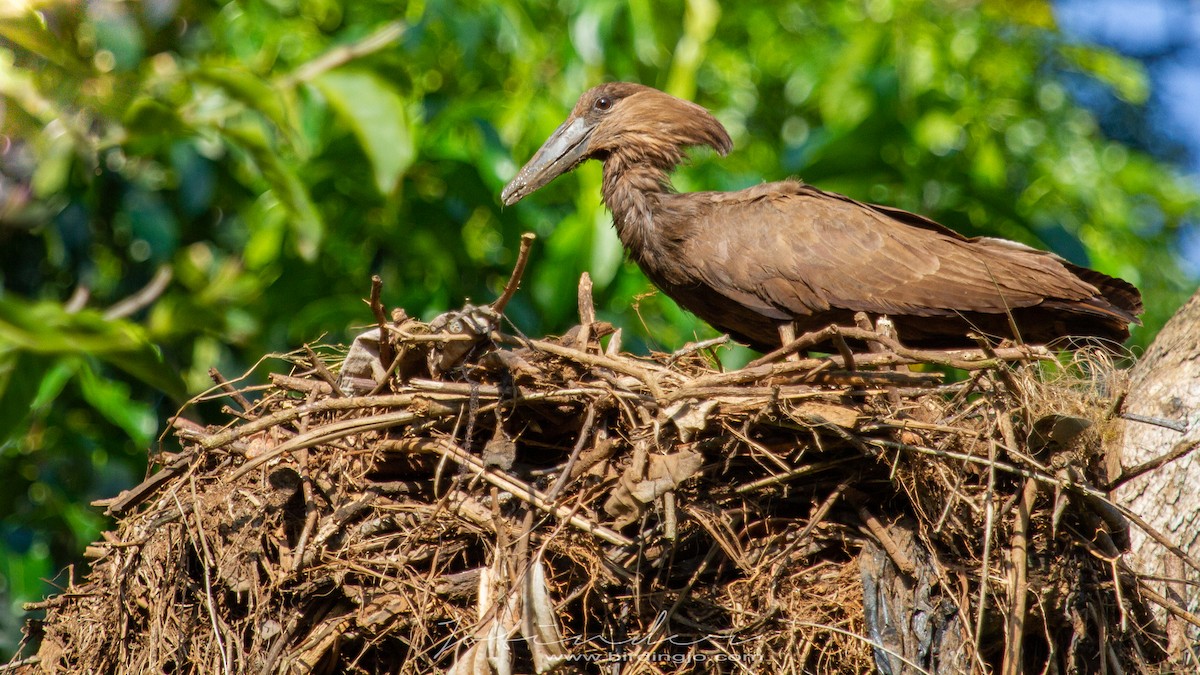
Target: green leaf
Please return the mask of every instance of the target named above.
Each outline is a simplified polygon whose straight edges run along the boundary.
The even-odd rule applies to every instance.
[[[11,298],[0,299],[0,351],[17,350],[44,355],[84,354],[99,358],[180,401],[185,397],[185,388],[179,375],[165,364],[158,349],[148,339],[140,326],[123,320],[109,320],[91,309],[69,314],[57,303],[48,302],[30,303]]]
[[[671,93],[684,98],[694,98],[697,72],[705,57],[705,46],[709,44],[721,14],[721,6],[715,0],[687,0],[684,22],[684,32],[675,47],[667,82],[667,90]]]
[[[243,214],[249,227],[250,235],[243,249],[243,260],[248,270],[261,270],[279,261],[287,230],[287,212],[273,194],[268,193],[263,195],[246,209]]]
[[[344,69],[324,73],[314,81],[338,115],[352,130],[372,165],[377,187],[385,196],[393,192],[404,173],[413,162],[415,150],[405,101],[398,91],[382,78],[372,72]]]
[[[79,73],[91,72],[91,66],[78,58],[65,42],[48,30],[43,15],[31,9],[19,14],[0,14],[0,36],[17,46],[63,68]]]
[[[1143,67],[1136,61],[1107,50],[1087,46],[1069,45],[1061,48],[1062,55],[1075,67],[1110,86],[1118,97],[1128,102],[1140,105],[1148,99],[1150,87],[1149,79]]]
[[[245,68],[220,65],[207,65],[196,70],[192,75],[195,80],[217,86],[229,96],[268,119],[294,145],[299,135],[293,121],[295,117],[286,103],[288,99],[284,90],[273,85],[271,81],[263,78]]]
[[[1052,3],[1046,0],[985,0],[983,5],[985,12],[998,19],[1045,29],[1053,29],[1055,25]]]
[[[42,132],[39,141],[41,154],[39,163],[33,175],[32,184],[35,194],[46,197],[59,193],[65,188],[70,174],[70,170],[76,156],[74,140],[61,126],[49,125]]]
[[[868,75],[878,62],[878,54],[881,42],[880,30],[873,25],[864,25],[861,31],[856,34],[838,58],[829,73],[825,84],[819,91],[818,105],[825,125],[836,132],[846,132],[858,126],[875,110],[877,101],[874,93],[867,84]]]
[[[192,133],[190,129],[179,116],[178,111],[150,97],[144,96],[138,98],[132,102],[123,117],[124,124],[129,132],[172,139]]]
[[[123,429],[130,439],[140,446],[148,445],[154,437],[156,426],[154,411],[131,396],[130,388],[123,382],[102,378],[92,367],[85,363],[78,371],[80,390],[85,400],[97,411],[115,425]]]
[[[45,373],[40,382],[35,396],[29,406],[30,410],[40,410],[51,404],[60,395],[66,384],[74,375],[79,366],[79,359],[58,357],[53,364]]]
[[[43,596],[48,590],[45,580],[53,575],[48,547],[40,539],[23,551],[15,551],[0,542],[0,574],[7,582],[7,594],[15,598],[31,599]]]
[[[107,521],[97,510],[86,504],[64,502],[61,506],[61,513],[76,541],[83,542],[95,541],[101,534]]]
[[[307,187],[290,165],[276,151],[262,133],[262,129],[253,124],[242,124],[222,130],[223,135],[230,141],[248,153],[279,200],[290,212],[293,217],[289,222],[295,239],[296,250],[302,258],[308,261],[315,260],[324,234],[324,223]]]
[[[960,124],[947,112],[935,109],[924,115],[916,125],[915,134],[916,141],[924,148],[935,155],[942,156],[954,149],[962,142],[964,132]]]
[[[34,399],[38,389],[38,385],[46,373],[49,359],[11,349],[0,352],[0,447],[5,447],[9,441],[23,434],[26,420],[31,409],[30,401]]]
[[[1001,187],[1005,184],[1007,176],[1007,167],[1005,158],[996,143],[989,138],[981,142],[972,159],[972,175],[979,184],[991,188]]]

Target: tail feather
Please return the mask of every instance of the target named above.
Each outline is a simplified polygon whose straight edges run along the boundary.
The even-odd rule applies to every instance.
[[[1122,279],[1109,276],[1091,269],[1064,263],[1071,272],[1081,279],[1094,286],[1100,291],[1100,296],[1082,304],[1091,308],[1133,324],[1141,325],[1138,315],[1142,314],[1144,310],[1141,294],[1136,287]]]

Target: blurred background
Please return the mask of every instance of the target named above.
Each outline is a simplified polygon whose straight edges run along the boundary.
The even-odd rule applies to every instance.
[[[0,658],[16,649],[23,602],[37,600],[84,572],[82,551],[110,522],[90,503],[141,481],[150,456],[172,445],[158,438],[183,401],[211,386],[209,367],[236,378],[264,356],[320,340],[342,343],[372,319],[364,303],[372,273],[383,277],[385,302],[424,319],[470,300],[491,301],[507,279],[523,230],[539,234],[524,285],[506,314],[526,334],[562,332],[576,321],[575,290],[580,271],[591,271],[601,318],[625,327],[629,348],[670,350],[713,331],[660,296],[624,257],[599,197],[600,166],[592,162],[510,209],[501,209],[497,194],[588,87],[610,78],[643,82],[706,105],[729,128],[736,148],[727,159],[702,151],[675,178],[679,190],[732,189],[791,176],[855,197],[924,213],[960,231],[1016,239],[1134,282],[1146,296],[1147,313],[1132,342],[1142,348],[1197,285],[1200,272],[1200,8],[1188,0],[1059,0],[826,0],[743,2],[630,0],[341,2],[334,0],[0,0],[0,476]]]

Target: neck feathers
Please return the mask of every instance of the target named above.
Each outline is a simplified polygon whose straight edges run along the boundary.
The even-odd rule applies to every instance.
[[[671,192],[670,173],[685,159],[687,147],[699,145],[711,146],[724,156],[731,148],[732,142],[723,126],[702,106],[647,88],[624,100],[619,119],[606,121],[605,128],[603,199],[612,212],[619,237],[635,259],[641,260],[648,253],[662,253],[648,249],[663,247],[668,239],[655,232],[654,213],[661,205],[660,195]]]
[[[639,262],[647,248],[653,246],[653,213],[658,202],[658,196],[671,191],[669,169],[643,162],[633,161],[619,153],[613,153],[605,160],[602,188],[603,200],[613,215],[614,224],[621,242]]]

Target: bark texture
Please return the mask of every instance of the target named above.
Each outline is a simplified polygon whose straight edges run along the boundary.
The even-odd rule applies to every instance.
[[[1184,444],[1200,442],[1200,294],[1199,290],[1167,324],[1130,373],[1129,395],[1124,408],[1126,417],[1145,416],[1178,425],[1179,429],[1131,419],[1126,422],[1121,455],[1123,466],[1127,469],[1162,456]],[[1194,558],[1200,554],[1200,452],[1194,451],[1132,480],[1115,492],[1117,501],[1139,514]],[[1200,574],[1180,564],[1177,558],[1134,527],[1130,559],[1137,569],[1148,575],[1178,578],[1182,576],[1193,582],[1200,582]],[[1181,598],[1189,611],[1200,609],[1200,586],[1170,583],[1158,589],[1165,594]],[[1172,642],[1183,638],[1176,630]]]

